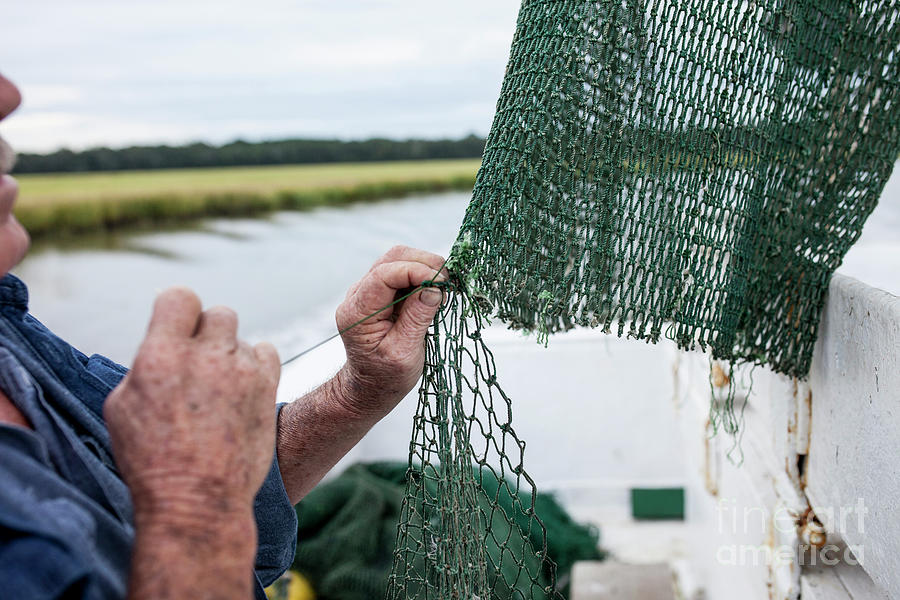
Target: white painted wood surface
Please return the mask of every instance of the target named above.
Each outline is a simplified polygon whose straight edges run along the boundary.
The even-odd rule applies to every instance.
[[[832,567],[813,567],[805,569],[801,579],[801,600],[890,600],[890,596],[885,592],[879,589],[861,568],[840,563]]]
[[[900,298],[870,287],[851,278],[836,275],[830,289],[811,371],[812,407],[809,460],[807,470],[807,494],[816,513],[829,532],[836,533],[856,552],[864,570],[894,598],[900,597]]]
[[[586,561],[576,562],[572,570],[572,583],[569,598],[573,600],[616,600],[629,599],[652,600],[676,600],[671,571],[667,564],[644,564],[638,565],[621,563],[613,560],[604,561]]]
[[[681,354],[676,363],[676,395],[688,460],[688,566],[694,577],[694,587],[710,599],[849,600],[900,598],[900,446],[900,299],[844,276],[836,275],[832,281],[808,384],[757,368],[742,427],[743,462],[738,466],[727,458],[732,439],[722,434],[709,436],[710,361],[700,354]],[[832,569],[811,569],[811,555],[797,551],[821,526],[830,554],[816,556],[842,559]],[[734,377],[738,403],[746,395],[746,374]]]
[[[689,480],[687,492],[688,567],[692,572],[697,590],[682,590],[687,594],[701,590],[706,599],[793,599],[799,595],[799,564],[795,557],[799,540],[796,527],[806,509],[797,469],[796,414],[797,401],[793,381],[758,368],[753,377],[753,391],[743,412],[742,436],[736,450],[734,438],[723,432],[714,435],[709,424],[710,386],[710,365],[708,357],[687,352],[678,358],[676,393],[684,438],[688,446]],[[739,407],[747,397],[750,382],[749,371],[735,373],[736,401]],[[714,392],[720,399],[725,389]]]

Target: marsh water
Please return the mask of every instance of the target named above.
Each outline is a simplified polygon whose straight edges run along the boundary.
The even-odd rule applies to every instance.
[[[451,246],[470,195],[454,193],[303,212],[281,212],[262,219],[210,219],[195,228],[177,231],[137,233],[83,240],[81,247],[64,244],[37,245],[15,272],[29,284],[32,312],[53,330],[87,353],[101,353],[128,365],[143,334],[156,292],[179,283],[194,288],[206,305],[224,304],[238,311],[242,337],[272,340],[284,356],[332,332],[334,310],[349,286],[365,273],[373,261],[394,244],[405,244],[443,253]]]

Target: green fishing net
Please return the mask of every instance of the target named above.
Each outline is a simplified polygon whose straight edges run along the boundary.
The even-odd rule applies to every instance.
[[[450,260],[452,290],[427,339],[427,358],[410,451],[410,466],[388,598],[546,598],[558,596],[543,523],[534,503],[535,484],[524,469],[524,445],[512,428],[511,400],[501,390],[493,357],[480,336],[485,319],[491,315],[514,327],[533,331],[546,343],[547,334],[580,325],[654,342],[665,336],[684,349],[702,349],[727,362],[764,364],[783,374],[806,376],[828,281],[876,204],[900,150],[900,28],[897,1],[787,0],[524,0],[502,89],[473,196]],[[477,501],[485,478],[501,482],[488,507]],[[503,494],[517,498],[511,505],[499,502]]]
[[[399,516],[406,486],[407,464],[398,462],[354,463],[339,476],[319,485],[306,496],[297,507],[299,525],[297,550],[292,568],[302,574],[313,587],[317,600],[376,600],[384,597],[390,571]],[[596,529],[576,524],[550,495],[540,494],[534,500],[546,524],[551,545],[547,548],[562,573],[567,573],[576,560],[595,560],[603,557],[597,547],[598,533]],[[494,501],[499,481],[487,478],[484,487],[477,492],[478,505],[487,511]],[[500,495],[500,506],[510,508],[515,501],[511,495]],[[498,561],[499,545],[486,548],[488,554],[493,553]],[[524,536],[527,532],[517,529],[509,535]],[[521,583],[527,590],[531,583],[523,579]],[[412,477],[420,477],[422,473],[414,472]],[[536,561],[533,557],[519,559]]]

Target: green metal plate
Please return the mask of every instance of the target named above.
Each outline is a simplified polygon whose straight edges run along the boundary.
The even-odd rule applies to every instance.
[[[631,505],[633,518],[637,520],[684,520],[684,488],[631,488]]]

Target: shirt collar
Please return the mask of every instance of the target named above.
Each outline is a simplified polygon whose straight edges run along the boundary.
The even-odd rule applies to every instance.
[[[28,289],[24,282],[12,274],[6,274],[0,281],[0,305],[7,305],[12,306],[27,312],[28,304]]]

